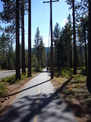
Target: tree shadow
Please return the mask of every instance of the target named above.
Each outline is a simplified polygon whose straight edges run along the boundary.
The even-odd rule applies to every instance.
[[[50,81],[50,79],[46,81],[43,81],[43,82],[32,86],[19,91],[12,94],[4,95],[3,98],[15,95],[16,94],[20,93],[29,89],[31,89],[38,86],[48,82]]]
[[[65,87],[65,89],[61,92],[59,93],[64,95],[63,96],[63,97],[68,105],[69,105],[71,109],[74,113],[74,115],[78,118],[84,119],[85,117],[86,121],[86,122],[90,122],[91,120],[91,96],[87,90],[86,85],[84,84],[81,83],[83,82],[73,81],[72,81],[70,85],[69,83],[67,87]],[[72,89],[67,89],[70,88]],[[80,82],[80,86],[79,84]],[[74,86],[76,87],[73,87]]]
[[[69,122],[76,122],[73,117],[73,113],[72,115],[70,108],[65,104],[60,95],[59,92],[63,90],[63,89],[67,84],[70,81],[68,80],[67,82],[62,85],[64,86],[61,86],[57,91],[53,90],[52,93],[48,94],[46,93],[42,93],[34,95],[30,95],[19,98],[15,103],[11,105],[6,113],[0,118],[0,122],[8,122],[6,121],[10,122],[14,121],[21,122],[30,122],[34,121],[35,116],[37,115],[37,118],[39,122],[46,122],[48,121],[53,122],[57,121],[58,122],[62,121]],[[33,86],[26,89],[24,90],[26,90],[30,89],[39,85],[41,85],[49,81],[50,80],[46,81],[45,81],[39,84],[37,84]]]

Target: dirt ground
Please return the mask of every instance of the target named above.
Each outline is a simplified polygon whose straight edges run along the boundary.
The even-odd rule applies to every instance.
[[[67,104],[73,112],[76,120],[79,122],[91,122],[91,94],[89,94],[88,90],[87,92],[86,84],[82,83],[84,84],[80,83],[74,82],[71,80],[67,80],[67,79],[64,81],[62,82],[64,83],[60,83],[54,79],[51,81],[51,82],[56,89],[58,89],[58,90],[60,93],[62,97]]]

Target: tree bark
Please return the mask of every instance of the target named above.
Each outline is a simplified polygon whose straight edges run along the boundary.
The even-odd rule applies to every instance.
[[[20,79],[20,51],[19,38],[19,0],[16,0],[16,79]]]
[[[85,40],[85,66],[87,70],[87,50],[86,39]]]
[[[29,9],[28,22],[28,77],[32,76],[31,75],[31,0],[29,0]]]
[[[73,35],[74,47],[74,69],[73,73],[76,74],[77,72],[77,63],[76,58],[77,60],[76,55],[76,41],[75,28],[75,11],[74,4],[74,0],[72,0],[73,2]]]
[[[22,0],[22,73],[25,73],[25,46],[24,33],[24,0]]]

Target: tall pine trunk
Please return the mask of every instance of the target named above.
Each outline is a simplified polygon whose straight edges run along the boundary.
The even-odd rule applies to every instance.
[[[72,44],[70,45],[69,56],[69,67],[72,68]]]
[[[16,79],[20,79],[20,51],[19,38],[19,0],[16,0]]]
[[[89,29],[88,42],[88,67],[87,80],[87,87],[90,93],[91,93],[91,0],[87,0],[89,1]]]
[[[87,70],[87,51],[86,38],[86,23],[87,22],[83,21],[83,14],[82,16],[83,28],[82,26],[84,39],[85,47],[85,66]]]
[[[85,40],[85,66],[87,70],[87,50],[86,39]]]
[[[31,75],[31,0],[29,0],[29,6],[28,19],[28,77],[32,76]]]
[[[85,66],[87,70],[87,51],[86,38],[86,23],[84,23],[84,36],[85,48]]]
[[[24,0],[22,0],[22,73],[25,73],[25,46],[24,33]]]
[[[77,72],[77,63],[76,59],[77,61],[76,54],[76,40],[75,27],[75,13],[74,0],[72,0],[73,4],[73,35],[74,47],[74,71],[73,71],[75,75]]]

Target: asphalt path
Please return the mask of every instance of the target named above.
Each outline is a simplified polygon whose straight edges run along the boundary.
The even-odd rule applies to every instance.
[[[0,71],[0,79],[10,76],[15,74],[15,70],[7,70],[3,71]]]
[[[0,117],[0,122],[77,122],[74,120],[74,116],[69,107],[65,104],[60,95],[58,92],[58,91],[55,90],[50,81],[50,74],[45,71],[44,71],[37,76],[28,82],[24,89],[21,91],[16,100],[9,108],[4,115]]]
[[[14,75],[16,72],[16,70],[3,70],[1,71],[0,72],[0,80],[3,78]],[[21,68],[20,71],[21,72],[22,72]],[[27,71],[27,68],[26,69]]]

